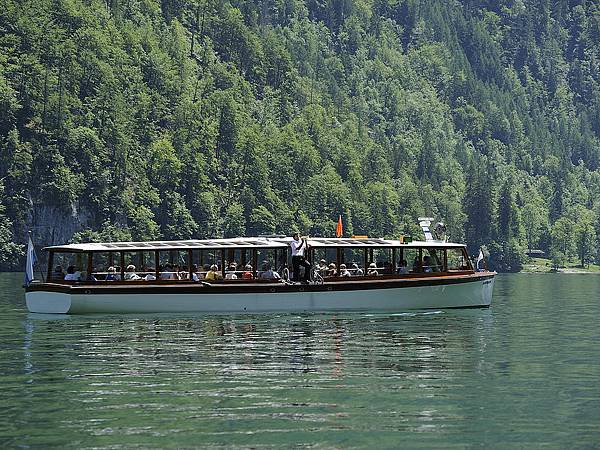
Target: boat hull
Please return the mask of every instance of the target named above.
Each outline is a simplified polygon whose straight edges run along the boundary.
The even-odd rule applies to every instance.
[[[26,300],[29,311],[37,313],[79,314],[92,313],[143,313],[198,312],[224,313],[253,312],[356,311],[399,311],[415,309],[480,307],[487,307],[491,305],[494,277],[494,273],[471,275],[467,277],[433,277],[426,279],[399,280],[366,283],[352,282],[339,282],[305,286],[281,284],[249,286],[235,286],[190,284],[175,286],[150,285],[142,286],[79,286],[50,285],[34,287],[26,292]]]

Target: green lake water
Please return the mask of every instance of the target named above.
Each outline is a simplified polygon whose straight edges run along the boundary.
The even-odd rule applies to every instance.
[[[21,274],[0,274],[0,448],[208,448],[213,449],[350,448],[600,448],[600,275],[553,274],[497,276],[492,308],[385,314],[374,314],[156,315],[48,316],[29,314],[25,309]]]

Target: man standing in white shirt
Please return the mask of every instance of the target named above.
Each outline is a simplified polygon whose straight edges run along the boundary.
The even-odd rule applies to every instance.
[[[299,233],[294,233],[293,238],[290,244],[291,248],[292,256],[293,278],[295,282],[299,281],[300,270],[300,266],[304,266],[305,270],[303,282],[309,283],[308,282],[310,278],[311,268],[311,264],[306,260],[305,256],[307,248],[307,244],[305,239],[300,239]]]

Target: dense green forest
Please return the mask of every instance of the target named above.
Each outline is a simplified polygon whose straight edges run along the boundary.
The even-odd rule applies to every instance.
[[[20,264],[27,230],[31,229],[38,244],[61,243],[70,239],[171,239],[286,233],[294,229],[313,235],[333,235],[339,213],[344,219],[344,233],[390,237],[409,232],[418,237],[416,216],[431,215],[447,224],[451,241],[466,241],[474,254],[485,244],[494,269],[519,271],[527,248],[543,249],[559,265],[566,257],[577,256],[583,265],[600,260],[600,5],[594,0],[220,0],[2,0],[0,11],[0,268],[7,269]]]

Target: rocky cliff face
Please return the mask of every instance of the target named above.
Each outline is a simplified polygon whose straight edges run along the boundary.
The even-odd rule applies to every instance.
[[[91,225],[93,220],[92,216],[86,208],[80,208],[78,204],[73,204],[69,210],[65,210],[65,208],[48,205],[37,204],[32,206],[30,213],[30,218],[29,222],[33,239],[36,245],[41,247],[51,245],[63,244],[69,241],[75,233],[83,230]],[[19,230],[25,237],[28,230]]]

